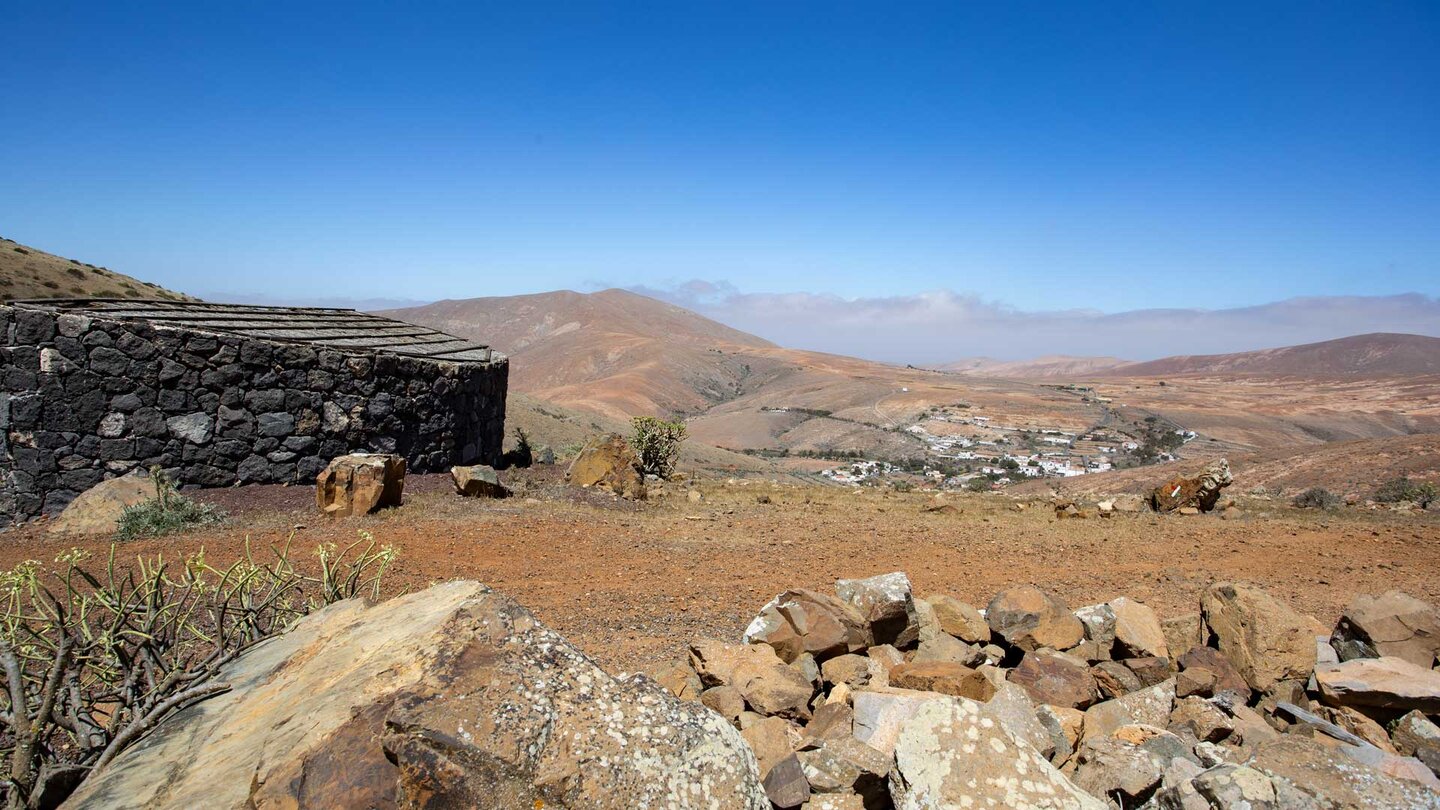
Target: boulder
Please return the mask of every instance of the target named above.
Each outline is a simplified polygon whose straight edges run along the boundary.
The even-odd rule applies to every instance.
[[[219,678],[231,690],[184,709],[83,783],[65,806],[74,810],[118,807],[174,808],[375,807],[459,806],[603,808],[732,806],[764,810],[766,804],[754,756],[736,729],[698,703],[679,701],[644,676],[615,679],[513,601],[475,582],[454,581],[373,605],[357,599],[336,603],[299,621],[291,630],[254,647],[223,668]]]
[[[1399,591],[1389,591],[1380,596],[1359,596],[1351,604],[1338,621],[1330,640],[1342,660],[1389,656],[1402,658],[1422,667],[1432,667],[1440,650],[1440,615],[1433,605]]]
[[[626,498],[642,500],[646,497],[644,480],[640,470],[640,460],[623,436],[611,433],[593,438],[585,444],[568,469],[566,477],[570,484],[582,487],[600,487]]]
[[[1120,597],[1108,603],[1115,617],[1114,633],[1116,642],[1124,656],[1133,658],[1150,657],[1168,659],[1170,655],[1164,631],[1154,611],[1145,605],[1125,597]]]
[[[1113,737],[1091,737],[1084,740],[1077,751],[1076,766],[1073,777],[1076,786],[1094,795],[1116,800],[1121,807],[1138,806],[1160,782],[1165,770],[1165,762],[1142,746]]]
[[[1412,710],[1394,723],[1391,732],[1392,741],[1398,753],[1405,756],[1415,756],[1420,749],[1427,747],[1440,747],[1440,727],[1420,712]]]
[[[961,641],[951,636],[941,633],[937,637],[922,641],[912,658],[916,662],[937,662],[941,661],[954,662],[970,666],[978,666],[986,662],[986,656],[982,648]]]
[[[984,675],[969,667],[953,662],[916,662],[900,664],[891,669],[889,675],[889,684],[895,688],[934,692],[954,696],[965,697],[982,702],[991,699],[995,690],[994,685]]]
[[[1213,703],[1203,698],[1194,696],[1177,699],[1169,718],[1168,727],[1172,730],[1185,730],[1199,742],[1217,742],[1229,736],[1235,728],[1229,716]]]
[[[491,467],[484,465],[451,467],[450,473],[456,493],[466,497],[493,498],[498,499],[507,497],[511,494],[510,490],[501,483],[497,472]]]
[[[764,717],[746,726],[741,732],[741,736],[754,752],[762,779],[773,768],[783,760],[791,756],[800,745],[802,738],[798,730],[787,721],[778,717]]]
[[[1177,662],[1181,671],[1177,679],[1177,694],[1184,696],[1196,694],[1206,697],[1214,697],[1226,691],[1237,695],[1242,703],[1248,702],[1251,692],[1249,685],[1227,657],[1219,651],[1208,647],[1192,647],[1180,656]]]
[[[763,715],[776,715],[800,719],[809,718],[809,703],[814,691],[812,683],[796,670],[784,663],[768,645],[754,644],[732,644],[711,640],[702,640],[692,644],[690,649],[691,663],[705,687],[731,686],[739,691],[751,708]]]
[[[1026,743],[1048,759],[1054,752],[1054,740],[1038,718],[1035,705],[1023,688],[1000,679],[996,684],[994,696],[983,704],[984,714],[1003,726],[1008,733]]]
[[[817,744],[825,740],[851,737],[853,733],[853,711],[847,703],[843,702],[830,703],[826,702],[815,708],[812,718],[805,728],[803,744],[808,745]]]
[[[1207,512],[1214,508],[1220,497],[1221,490],[1234,482],[1226,459],[1222,458],[1209,465],[1200,474],[1193,476],[1178,476],[1155,488],[1150,495],[1150,505],[1158,512],[1168,512],[1193,509],[1199,512]]]
[[[886,792],[886,776],[891,768],[891,757],[851,737],[840,737],[825,741],[816,748],[799,752],[797,755],[811,790],[819,794],[853,793],[868,797],[877,802],[882,800]]]
[[[137,473],[103,481],[87,489],[70,502],[55,520],[49,522],[48,531],[52,533],[86,535],[105,535],[115,533],[120,515],[127,508],[155,498],[157,494],[155,480]]]
[[[801,764],[793,753],[772,767],[763,782],[766,797],[773,806],[782,810],[801,807],[811,797],[810,789]]]
[[[1085,712],[1085,737],[1108,736],[1125,726],[1139,724],[1163,729],[1168,723],[1175,697],[1173,681],[1167,681],[1160,684],[1128,694],[1124,696],[1092,705]]]
[[[1076,787],[1031,746],[1013,736],[1000,724],[992,721],[975,702],[957,698],[924,703],[900,732],[895,747],[895,767],[890,776],[890,791],[896,810],[960,807],[1020,807],[1042,809],[1101,810],[1107,805]]]
[[[836,592],[840,599],[850,605],[869,623],[874,644],[891,644],[902,648],[918,641],[919,620],[909,578],[901,571],[861,579],[842,579],[835,582]]]
[[[1144,689],[1145,685],[1133,671],[1120,662],[1110,661],[1102,661],[1091,667],[1090,671],[1096,682],[1102,699],[1111,699]]]
[[[1098,699],[1097,683],[1085,662],[1068,655],[1050,650],[1039,650],[1025,653],[1020,663],[1009,673],[1009,681],[1022,687],[1034,702],[1076,709],[1085,709]]]
[[[406,464],[404,458],[394,454],[356,453],[335,458],[317,477],[316,499],[319,510],[327,516],[341,517],[367,514],[382,508],[398,506],[402,504]]]
[[[1276,788],[1278,808],[1307,807],[1365,808],[1369,810],[1414,810],[1418,808],[1440,808],[1440,793],[1412,781],[1394,778],[1375,768],[1367,766],[1339,749],[1292,734],[1285,734],[1258,746],[1247,765],[1270,777]]]
[[[1440,713],[1440,671],[1419,667],[1407,660],[1395,657],[1383,657],[1376,659],[1355,659],[1337,664],[1320,665],[1314,670],[1315,680],[1323,699],[1332,705],[1374,707],[1402,711],[1417,710],[1427,714]]]
[[[1068,758],[1083,737],[1084,713],[1077,709],[1046,705],[1042,705],[1036,708],[1036,717],[1050,735],[1055,746],[1055,752],[1051,757],[1051,761],[1058,763]]]
[[[719,714],[733,724],[738,724],[739,717],[747,709],[744,698],[737,689],[731,686],[718,686],[705,690],[700,696],[701,703]]]
[[[1316,665],[1316,653],[1312,621],[1257,587],[1242,584],[1218,583],[1206,590],[1201,597],[1202,617],[1209,634],[1216,640],[1218,649],[1229,660],[1251,688],[1262,691],[1282,680],[1306,680]]]
[[[852,654],[845,654],[825,661],[821,667],[823,681],[831,685],[844,683],[854,689],[870,684],[872,659],[863,656]]]
[[[924,599],[933,610],[940,629],[945,633],[967,643],[981,645],[988,643],[991,637],[991,631],[985,619],[976,608],[947,595],[937,594]]]
[[[1075,647],[1084,639],[1084,627],[1064,602],[1057,596],[1031,585],[1024,585],[1006,589],[995,596],[988,605],[986,618],[991,630],[1012,645],[1028,651],[1044,647],[1065,650]]]
[[[1205,645],[1205,639],[1202,635],[1203,624],[1199,613],[1193,613],[1161,620],[1162,633],[1165,637],[1167,648],[1173,656],[1180,655],[1194,647]]]
[[[654,680],[676,697],[685,700],[697,700],[701,698],[703,689],[700,679],[687,661],[671,661],[655,668],[649,673]]]
[[[792,662],[806,652],[820,660],[846,653],[861,651],[871,644],[869,623],[850,605],[833,596],[803,589],[784,591],[764,606],[745,631],[743,639],[746,643],[764,643],[774,648],[782,660]]]

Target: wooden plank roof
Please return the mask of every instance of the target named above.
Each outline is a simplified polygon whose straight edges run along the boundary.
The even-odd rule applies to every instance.
[[[490,362],[498,356],[487,346],[425,327],[350,309],[267,306],[160,300],[80,298],[72,299],[42,299],[8,302],[12,306],[69,312],[119,320],[143,320],[152,324],[280,342],[307,343],[349,352],[372,351],[450,362]]]

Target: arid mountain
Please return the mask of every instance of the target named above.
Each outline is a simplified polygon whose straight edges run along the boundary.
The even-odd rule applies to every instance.
[[[1347,375],[1382,376],[1440,374],[1440,338],[1408,334],[1372,333],[1310,344],[1230,354],[1179,356],[1122,366],[1102,372],[1107,375],[1128,377],[1225,374],[1234,375],[1340,376]]]
[[[1062,379],[1074,379],[1131,365],[1134,362],[1113,357],[1050,355],[1022,361],[1004,361],[983,357],[969,358],[940,366],[940,370],[971,376],[1020,379],[1051,378]]]
[[[775,347],[766,341],[712,321],[687,310],[623,290],[613,289],[589,294],[566,291],[520,296],[449,300],[418,307],[387,311],[386,315],[484,342],[512,356],[511,387],[548,401],[617,418],[641,414],[692,414],[746,393],[782,369],[783,364],[750,354]]]
[[[51,254],[0,237],[0,300],[72,297],[195,300],[191,297],[104,268]]]

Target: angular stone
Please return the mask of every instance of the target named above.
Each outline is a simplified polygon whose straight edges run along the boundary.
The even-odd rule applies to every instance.
[[[995,683],[995,695],[982,705],[984,714],[1003,726],[1009,734],[1025,742],[1048,759],[1054,753],[1053,742],[1049,733],[1038,719],[1035,705],[1023,688],[1002,680]]]
[[[311,615],[226,665],[218,677],[230,690],[185,708],[81,785],[65,806],[85,810],[123,806],[171,810],[294,807],[472,807],[707,808],[720,804],[753,810],[768,809],[753,756],[738,732],[712,712],[694,703],[675,700],[643,675],[616,680],[517,604],[477,583],[454,581],[371,605],[360,599],[342,601]]]
[[[1432,605],[1399,591],[1390,591],[1380,596],[1358,596],[1340,618],[1331,637],[1331,643],[1340,653],[1341,661],[1356,658],[1400,657],[1426,669],[1433,666],[1440,651],[1440,615]]]
[[[810,789],[802,767],[797,757],[792,754],[775,765],[766,776],[763,783],[766,796],[775,807],[784,810],[801,807],[810,797]]]
[[[1084,627],[1086,641],[1093,642],[1100,648],[1106,649],[1107,653],[1103,658],[1109,659],[1108,650],[1115,642],[1116,617],[1114,609],[1107,603],[1082,607],[1074,611],[1075,616],[1079,619]]]
[[[1394,723],[1391,732],[1392,741],[1398,753],[1405,756],[1415,756],[1417,751],[1427,745],[1440,746],[1440,726],[1438,726],[1419,711],[1412,710]]]
[[[946,634],[939,634],[938,636],[922,641],[913,658],[914,662],[954,662],[973,667],[985,663],[986,659],[984,651],[979,647],[966,643]]]
[[[456,466],[451,468],[450,473],[456,493],[462,496],[499,499],[507,497],[511,494],[510,490],[500,482],[498,474],[493,468],[486,465],[475,465],[471,466]]]
[[[1115,640],[1125,657],[1137,658],[1150,657],[1168,659],[1170,655],[1163,629],[1154,611],[1145,605],[1125,597],[1120,597],[1108,603],[1115,615]]]
[[[860,579],[842,579],[835,582],[836,592],[840,599],[853,607],[869,624],[874,643],[905,647],[918,641],[919,621],[909,578],[901,571]]]
[[[1084,719],[1084,712],[1077,709],[1048,705],[1042,705],[1036,708],[1036,717],[1050,734],[1056,745],[1055,755],[1051,758],[1054,763],[1068,758],[1083,737]]]
[[[843,683],[855,689],[868,685],[871,678],[871,658],[854,654],[844,654],[825,661],[821,666],[822,679],[830,685]]]
[[[645,490],[643,477],[640,472],[640,460],[623,437],[617,434],[608,434],[591,439],[580,451],[567,472],[567,479],[571,484],[582,487],[596,486],[607,489],[623,497],[639,500],[645,500]]]
[[[726,685],[735,687],[754,710],[765,715],[777,715],[801,719],[809,717],[809,704],[813,691],[813,685],[798,672],[784,663],[767,644],[727,644],[719,641],[703,640],[692,644],[690,649],[691,663],[706,687]]]
[[[1322,807],[1409,810],[1440,807],[1440,794],[1420,784],[1391,777],[1374,768],[1365,766],[1343,752],[1329,746],[1291,734],[1285,734],[1258,746],[1248,765],[1272,778],[1277,788],[1277,808]]]
[[[1112,699],[1143,689],[1144,685],[1136,674],[1120,662],[1102,661],[1090,669],[1098,687],[1102,699]]]
[[[842,793],[854,793],[880,800],[885,794],[885,778],[891,768],[892,758],[850,736],[827,740],[816,749],[802,751],[797,754],[812,792],[825,794]]]
[[[1050,650],[1039,650],[1025,653],[1020,663],[1009,675],[1009,681],[1023,687],[1034,702],[1082,710],[1097,701],[1098,693],[1096,681],[1085,662],[1068,655]]]
[[[1120,662],[1138,677],[1144,686],[1152,686],[1173,676],[1169,660],[1165,658],[1148,657],[1142,658],[1127,658]]]
[[[1164,728],[1168,721],[1175,697],[1173,680],[1107,701],[1092,705],[1085,711],[1085,735],[1087,739],[1094,736],[1109,736],[1123,726],[1138,724]]]
[[[991,630],[1012,645],[1027,651],[1045,647],[1064,650],[1077,646],[1084,638],[1084,627],[1059,597],[1030,585],[1008,588],[993,598],[987,608],[986,618]]]
[[[382,508],[397,506],[402,504],[406,463],[402,457],[388,454],[358,453],[335,458],[317,477],[316,499],[319,510],[325,515],[339,517],[367,514]]]
[[[831,703],[827,702],[815,708],[811,719],[804,729],[804,743],[811,744],[826,740],[851,737],[853,733],[853,711],[849,705],[843,702]]]
[[[650,673],[652,678],[674,696],[683,700],[697,700],[701,698],[702,687],[698,676],[686,661],[671,661]]]
[[[801,740],[800,734],[788,721],[778,717],[765,717],[748,724],[740,733],[755,755],[762,778],[779,763],[793,754]]]
[[[1198,683],[1210,683],[1212,689],[1203,696],[1216,696],[1223,692],[1230,692],[1239,696],[1242,702],[1248,702],[1251,692],[1249,685],[1227,657],[1219,651],[1212,648],[1196,646],[1181,655],[1177,662],[1182,673],[1194,673],[1192,680]]]
[[[738,723],[739,716],[747,709],[744,698],[738,690],[730,686],[718,686],[703,691],[700,696],[700,702],[733,723]]]
[[[158,497],[154,479],[135,474],[99,482],[83,492],[69,503],[57,518],[48,525],[48,532],[62,534],[101,535],[115,533],[117,523],[124,509]]]
[[[202,445],[209,442],[213,434],[213,419],[207,414],[199,412],[168,418],[166,422],[170,435],[183,441],[198,445]]]
[[[1233,724],[1227,714],[1214,704],[1200,697],[1178,698],[1170,715],[1168,726],[1171,730],[1184,729],[1198,741],[1205,742],[1218,742],[1229,736],[1233,730]]]
[[[1159,783],[1164,773],[1165,763],[1141,746],[1113,737],[1089,737],[1082,742],[1077,752],[1077,765],[1073,777],[1076,786],[1092,794],[1118,800],[1123,807],[1138,805]]]
[[[1153,490],[1150,496],[1151,506],[1158,512],[1178,511],[1182,514],[1188,513],[1195,514],[1212,510],[1219,500],[1221,490],[1234,482],[1226,458],[1210,463],[1200,474],[1193,476],[1177,476]]]
[[[781,659],[789,662],[808,652],[818,660],[865,649],[871,641],[868,623],[853,607],[833,596],[803,589],[784,591],[764,606],[745,631],[743,639],[746,643],[764,643],[774,648]]]
[[[1440,713],[1440,671],[1422,668],[1402,658],[1384,657],[1376,659],[1356,659],[1338,664],[1328,664],[1317,667],[1313,675],[1324,700],[1334,705],[1376,707],[1403,711],[1416,710],[1429,714]]]
[[[887,755],[892,754],[901,730],[923,705],[933,701],[955,700],[937,693],[887,687],[858,692],[853,695],[854,719],[854,736],[860,741],[865,743]]]
[[[896,688],[935,692],[948,695],[964,697],[983,702],[989,700],[995,691],[992,683],[980,673],[959,663],[949,662],[918,662],[897,665],[889,672],[889,684]]]
[[[960,698],[924,704],[906,725],[895,746],[896,765],[890,776],[890,791],[896,810],[929,810],[933,808],[988,807],[1022,807],[1040,810],[1103,810],[1105,804],[1076,787],[1031,746],[1009,734],[1005,728],[985,715],[978,704]]]
[[[929,604],[942,631],[949,635],[971,644],[984,645],[990,641],[991,631],[984,618],[976,608],[950,596],[942,594],[937,594],[928,597],[924,600]]]
[[[1316,659],[1312,621],[1257,587],[1241,584],[1221,583],[1212,586],[1202,594],[1202,617],[1209,632],[1216,640],[1218,648],[1230,661],[1252,689],[1263,691],[1279,680],[1306,680],[1315,666]]]

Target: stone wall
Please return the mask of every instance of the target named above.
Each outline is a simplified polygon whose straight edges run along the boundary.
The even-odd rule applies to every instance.
[[[0,523],[56,512],[82,491],[104,479],[158,464],[181,484],[211,487],[242,483],[311,482],[333,457],[359,449],[404,455],[412,472],[437,472],[455,464],[496,463],[501,453],[508,361],[499,353],[491,363],[457,363],[207,333],[131,320],[113,320],[22,306],[0,306]]]

